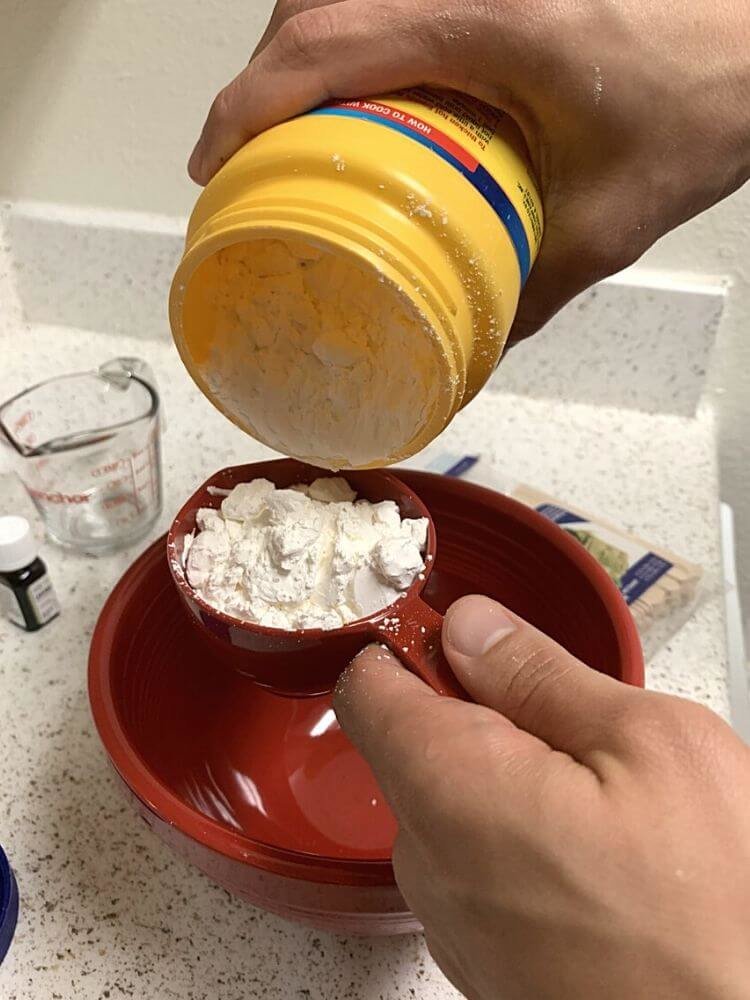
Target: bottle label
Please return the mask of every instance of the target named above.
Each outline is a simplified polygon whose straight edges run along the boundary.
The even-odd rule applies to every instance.
[[[581,543],[608,573],[620,590],[627,604],[633,604],[656,582],[673,568],[673,563],[647,549],[638,543],[610,530],[599,524],[591,522],[564,508],[552,503],[540,503],[535,508],[538,512],[561,527]]]
[[[368,99],[334,101],[314,110],[310,114],[357,118],[378,123],[403,134],[431,150],[451,165],[469,181],[501,220],[515,249],[523,285],[526,280],[540,243],[542,233],[541,206],[525,165],[506,142],[500,141],[509,127],[509,119],[502,112],[483,103],[456,93],[413,88],[384,101]],[[513,188],[507,181],[513,177]],[[505,181],[508,193],[499,178]]]
[[[43,625],[60,613],[60,607],[49,576],[45,574],[29,586],[27,593],[38,622]]]
[[[12,589],[0,580],[0,613],[14,623],[26,628],[26,622],[20,605]]]

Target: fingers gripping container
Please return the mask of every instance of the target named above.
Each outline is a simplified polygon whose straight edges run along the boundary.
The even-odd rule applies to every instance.
[[[385,454],[370,455],[367,461],[338,463],[372,467],[400,460],[422,449],[483,386],[498,362],[515,314],[520,293],[537,254],[542,234],[542,209],[522,138],[512,120],[498,110],[457,93],[419,88],[376,99],[336,101],[279,125],[252,139],[224,165],[200,196],[190,219],[184,255],[175,275],[170,295],[170,323],[183,362],[202,391],[234,422],[260,440],[277,447],[256,425],[253,412],[234,403],[211,373],[221,319],[216,308],[217,260],[228,247],[256,240],[298,241],[341,256],[398,293],[419,318],[427,337],[436,390],[417,424]],[[251,354],[234,359],[239,366],[253,363]],[[405,359],[391,358],[394,374]],[[307,460],[321,456],[294,455]]]

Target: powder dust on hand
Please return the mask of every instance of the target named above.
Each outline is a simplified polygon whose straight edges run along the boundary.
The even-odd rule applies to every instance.
[[[353,259],[300,242],[262,239],[228,246],[202,265],[211,270],[210,322],[205,323],[207,342],[200,358],[195,358],[206,386],[225,413],[260,440],[284,454],[333,470],[390,463],[420,433],[434,410],[440,381],[425,321],[396,289],[374,270],[361,268]]]
[[[237,485],[222,502],[220,510],[201,508],[195,516],[199,534],[186,537],[185,559],[187,578],[196,593],[212,607],[239,619],[286,630],[313,628],[331,629],[378,612],[400,598],[424,568],[423,554],[429,522],[425,519],[402,519],[397,504],[392,501],[373,503],[359,499],[343,477],[328,477],[280,490],[265,478]]]

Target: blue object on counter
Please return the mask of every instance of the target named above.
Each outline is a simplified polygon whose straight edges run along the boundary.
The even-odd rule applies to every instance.
[[[14,935],[17,921],[19,902],[18,890],[14,875],[7,858],[0,846],[0,965],[4,959],[9,948]]]

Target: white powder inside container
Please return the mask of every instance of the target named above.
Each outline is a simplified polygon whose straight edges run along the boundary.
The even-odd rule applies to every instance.
[[[273,449],[316,465],[338,470],[387,463],[404,450],[430,419],[438,399],[439,377],[432,337],[423,316],[378,271],[360,266],[353,259],[298,242],[263,239],[226,247],[201,266],[205,271],[194,287],[203,298],[201,309],[204,344],[190,347],[198,371],[216,402],[234,421]]]
[[[400,598],[425,567],[423,556],[429,526],[426,519],[401,519],[399,508],[392,500],[374,504],[358,499],[346,481],[341,477],[329,477],[279,490],[267,480],[260,479],[236,486],[222,502],[220,510],[200,509],[195,519],[199,533],[192,537],[186,551],[186,577],[197,594],[211,606],[236,618],[279,629],[334,628],[376,612]]]

